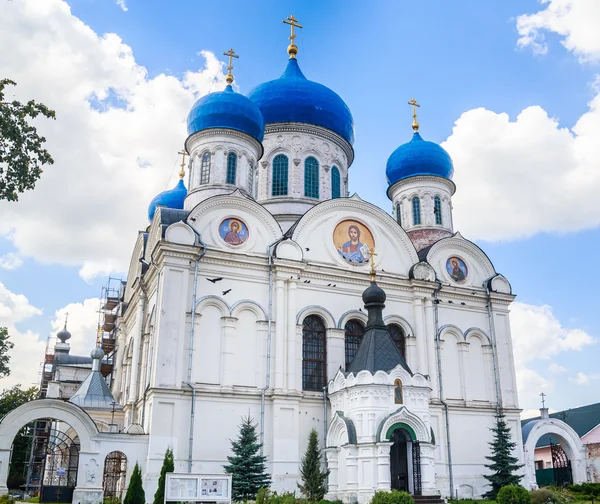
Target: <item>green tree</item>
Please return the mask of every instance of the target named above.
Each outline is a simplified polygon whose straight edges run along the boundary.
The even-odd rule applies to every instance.
[[[256,426],[250,416],[242,419],[240,430],[237,440],[230,440],[233,456],[227,456],[229,464],[224,467],[225,472],[232,474],[232,501],[238,501],[254,500],[259,490],[264,487],[269,487],[271,482],[266,470],[266,457],[260,454],[261,445],[258,441]]]
[[[54,162],[50,154],[43,146],[46,139],[38,134],[36,127],[30,125],[28,121],[40,115],[50,118],[55,119],[55,112],[44,105],[31,100],[24,104],[17,101],[5,101],[5,87],[11,85],[15,87],[16,83],[8,79],[1,79],[0,84],[0,200],[18,201],[18,194],[34,187],[36,182],[42,174],[42,166],[46,164],[53,164]]]
[[[24,427],[18,432],[13,441],[11,462],[9,468],[9,474],[7,482],[7,486],[12,489],[17,489],[25,483],[25,468],[28,461],[31,444],[31,432],[32,426],[31,424]],[[38,398],[39,392],[38,387],[33,387],[23,390],[20,384],[8,389],[4,389],[0,395],[0,418],[21,405]]]
[[[501,488],[508,485],[518,485],[523,476],[515,473],[523,466],[518,463],[518,458],[512,454],[516,446],[516,442],[511,440],[511,431],[507,424],[503,413],[501,412],[496,418],[496,425],[490,429],[493,434],[493,440],[488,443],[491,449],[492,455],[485,457],[492,463],[484,465],[492,472],[483,477],[488,480],[491,488],[485,495],[486,498],[495,500]]]
[[[7,354],[15,345],[9,339],[8,329],[5,327],[0,327],[0,379],[10,375],[10,367],[9,369],[10,355]],[[2,168],[0,165],[0,186],[1,184],[1,176]]]
[[[123,503],[124,504],[145,504],[145,493],[143,487],[141,471],[137,462],[136,462],[129,484]]]
[[[165,494],[166,473],[170,472],[170,473],[174,472],[174,459],[172,449],[168,448],[165,453],[158,484],[157,490],[154,496],[154,504],[164,504]]]
[[[317,431],[313,428],[309,435],[306,451],[301,461],[301,471],[302,484],[298,484],[298,488],[309,502],[317,502],[324,498],[326,491],[326,482],[329,472],[321,470],[322,460],[321,462],[322,454],[319,444]]]

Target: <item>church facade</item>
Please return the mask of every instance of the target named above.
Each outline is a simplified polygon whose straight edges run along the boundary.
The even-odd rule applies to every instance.
[[[514,298],[509,281],[497,272],[485,252],[454,229],[452,215],[453,163],[445,149],[421,137],[413,99],[413,138],[391,153],[385,168],[392,214],[348,192],[348,181],[354,156],[354,127],[351,111],[335,92],[306,78],[299,67],[293,35],[294,17],[288,63],[282,77],[257,86],[247,97],[232,90],[231,55],[226,90],[202,97],[190,110],[185,148],[190,160],[176,187],[157,196],[149,207],[149,226],[139,233],[133,251],[119,315],[111,390],[101,395],[106,405],[114,403],[111,422],[124,441],[136,433],[134,455],[143,468],[146,496],[154,495],[165,449],[173,448],[176,472],[221,473],[242,418],[249,415],[257,423],[275,490],[295,491],[302,457],[311,429],[319,431],[329,471],[328,499],[367,503],[375,490],[395,488],[419,495],[477,497],[485,493],[484,466],[496,414],[501,408],[518,444],[517,457],[524,459],[508,309]],[[88,427],[86,455],[111,436]],[[100,492],[98,477],[84,483]]]

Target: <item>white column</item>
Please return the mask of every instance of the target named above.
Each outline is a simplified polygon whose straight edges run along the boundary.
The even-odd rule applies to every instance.
[[[406,339],[407,351],[407,364],[411,370],[416,370],[417,366],[417,349],[416,336],[412,335]]]
[[[437,495],[437,491],[435,477],[435,465],[434,454],[435,446],[420,443],[421,459],[421,477],[422,495]]]
[[[327,380],[334,378],[340,366],[344,369],[345,363],[345,333],[344,329],[331,329],[327,329]]]
[[[327,469],[329,470],[328,483],[328,494],[333,497],[333,500],[336,500],[337,496],[337,492],[339,484],[338,476],[338,472],[339,454],[340,448],[334,447],[325,449],[327,464]]]
[[[433,308],[433,304],[431,299],[426,299],[424,304],[425,306],[425,323],[426,345],[428,361],[428,374],[430,377],[432,391],[431,396],[436,398],[439,397],[437,389],[438,384],[437,369],[437,360],[435,344],[435,334]]]
[[[285,340],[285,280],[277,278],[276,282],[275,316],[275,363],[274,388],[282,390],[284,386],[284,380]]]
[[[389,442],[382,442],[377,444],[377,490],[389,491],[391,488],[391,479],[390,456],[390,449],[393,443]]]
[[[8,494],[7,481],[9,472],[10,454],[10,450],[0,450],[0,495]]]
[[[288,294],[287,299],[287,333],[286,337],[287,365],[287,378],[285,386],[286,389],[293,390],[299,388],[296,379],[296,333],[297,329],[296,324],[296,305],[297,283],[296,281],[290,280],[288,281],[287,290]]]
[[[346,456],[347,482],[347,491],[356,491],[358,486],[358,469],[357,450],[357,446],[348,445],[341,448],[346,451]]]
[[[416,371],[422,374],[426,374],[426,362],[425,337],[425,333],[423,325],[423,308],[421,299],[414,299],[413,303],[415,322],[415,328],[417,343],[417,366]]]
[[[468,355],[469,347],[469,342],[459,342],[457,343],[459,354],[459,361],[461,370],[459,370],[461,383],[462,397],[465,401],[471,401],[470,382],[470,378],[469,353]]]
[[[144,307],[146,300],[142,290],[140,288],[140,295],[137,308],[136,321],[136,328],[133,337],[133,349],[131,369],[131,380],[129,388],[130,392],[129,396],[134,404],[137,400],[138,385],[139,373],[139,360],[141,341],[141,334],[143,327],[143,319]]]
[[[235,375],[236,371],[235,366],[235,338],[236,324],[238,319],[234,317],[222,317],[222,335],[223,339],[222,354],[222,377],[221,382],[223,386],[232,387],[234,383]]]

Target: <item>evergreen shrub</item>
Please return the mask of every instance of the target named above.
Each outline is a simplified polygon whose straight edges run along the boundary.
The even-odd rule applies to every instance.
[[[164,457],[159,479],[157,491],[155,493],[154,497],[153,504],[163,504],[165,497],[166,473],[170,473],[174,472],[174,459],[173,452],[171,448],[167,448]]]
[[[322,453],[319,444],[317,431],[313,428],[309,435],[307,447],[304,455],[301,461],[301,467],[300,469],[302,484],[297,484],[299,489],[309,502],[315,503],[323,500],[325,494],[327,489],[326,482],[329,473],[328,469],[322,470]]]
[[[519,485],[507,485],[502,487],[498,493],[496,500],[497,504],[530,504],[531,498],[530,493],[523,487]]]
[[[600,483],[584,483],[580,484],[573,484],[568,486],[568,490],[576,494],[588,497],[596,497],[594,498],[600,497]],[[590,500],[589,498],[585,500]]]
[[[129,484],[124,500],[124,504],[146,504],[145,494],[142,483],[142,478],[141,471],[137,462],[136,462]]]
[[[371,501],[371,504],[414,504],[414,499],[409,493],[404,491],[392,490],[391,492],[385,491],[376,491]]]

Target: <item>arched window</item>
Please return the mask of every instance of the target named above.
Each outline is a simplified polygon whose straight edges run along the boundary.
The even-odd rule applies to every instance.
[[[303,390],[321,391],[326,384],[326,331],[324,322],[318,315],[310,315],[304,319],[303,324],[302,355],[303,355],[302,368]]]
[[[284,154],[279,154],[273,159],[272,178],[272,196],[283,196],[288,194],[288,159]]]
[[[236,184],[237,157],[237,155],[233,152],[229,152],[227,158],[227,163],[226,184]]]
[[[412,199],[413,224],[414,225],[420,225],[421,223],[421,211],[420,198],[416,196]]]
[[[339,198],[341,197],[341,182],[340,173],[339,169],[334,165],[331,170],[331,183],[332,191],[331,195],[332,199]]]
[[[103,477],[103,486],[105,498],[114,499],[114,501],[121,501],[124,492],[126,479],[127,467],[127,458],[125,454],[119,451],[113,451],[108,454],[105,459]]]
[[[435,224],[438,225],[442,225],[442,208],[441,201],[440,197],[436,195],[434,198],[434,206]]]
[[[397,404],[403,404],[403,397],[402,382],[400,379],[396,379],[394,383],[394,403]]]
[[[248,167],[248,184],[247,182],[248,192],[253,195],[254,177],[254,164],[252,160],[249,160]]]
[[[210,180],[211,153],[205,152],[202,156],[201,162],[200,179],[200,184],[208,184]]]
[[[309,157],[305,160],[304,187],[304,196],[312,198],[319,198],[319,164],[317,160],[313,157]]]
[[[364,335],[365,329],[361,321],[353,319],[345,323],[345,369],[348,369],[357,352]]]
[[[400,325],[396,324],[390,324],[387,326],[391,338],[403,357],[406,359],[406,336],[404,330]]]
[[[396,206],[396,219],[398,224],[401,225],[402,225],[401,212],[401,207],[400,203],[397,203]]]

